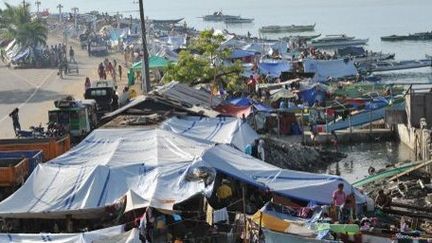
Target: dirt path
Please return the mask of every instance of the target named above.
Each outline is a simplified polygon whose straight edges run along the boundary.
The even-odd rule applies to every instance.
[[[103,61],[103,58],[89,57],[86,51],[81,49],[78,41],[70,40],[68,42],[75,50],[75,54],[79,67],[79,74],[66,75],[62,80],[57,74],[57,69],[9,69],[4,65],[0,66],[0,138],[7,138],[14,137],[12,122],[8,115],[15,107],[19,107],[20,111],[19,115],[22,129],[28,129],[30,125],[46,124],[48,120],[48,110],[54,107],[53,101],[66,95],[71,95],[78,99],[82,99],[84,90],[84,81],[87,76],[92,80],[97,80],[97,67],[99,63]],[[48,45],[59,43],[64,39],[56,35],[50,34],[48,41]],[[121,55],[115,53],[107,58],[120,60]],[[124,85],[120,82],[119,87]],[[126,77],[122,78],[126,81]]]

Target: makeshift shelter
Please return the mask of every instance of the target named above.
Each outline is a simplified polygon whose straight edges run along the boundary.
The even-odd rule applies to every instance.
[[[247,144],[252,144],[255,140],[259,138],[258,134],[243,120],[229,117],[210,118],[198,117],[181,117],[183,118],[174,117],[168,120],[167,120],[161,124],[161,128],[179,134],[181,134],[187,137],[197,139],[203,139],[218,143],[231,144],[241,151],[243,151]]]
[[[231,59],[238,59],[254,57],[256,54],[256,52],[254,51],[250,51],[239,49],[234,49],[231,54]]]
[[[256,159],[228,145],[215,145],[202,139],[192,139],[168,131],[141,129],[98,129],[67,153],[45,164],[39,165],[21,188],[8,198],[0,203],[0,217],[11,218],[64,218],[69,215],[76,219],[83,218],[95,218],[104,213],[105,207],[113,205],[128,196],[132,204],[128,210],[150,206],[154,208],[172,210],[174,205],[185,201],[198,194],[209,195],[204,193],[213,190],[214,183],[205,184],[202,178],[196,178],[195,170],[209,171],[207,178],[215,178],[215,172],[238,180],[251,186],[272,192],[281,196],[306,202],[312,201],[321,204],[330,204],[332,200],[332,193],[340,182],[344,184],[346,193],[355,193],[357,203],[364,203],[366,198],[341,177],[285,170]]]
[[[309,73],[315,73],[313,80],[316,82],[325,82],[331,79],[337,79],[346,77],[351,76],[356,76],[358,73],[353,61],[340,59],[334,60],[325,60],[305,59],[303,62],[304,72]]]
[[[147,206],[171,210],[174,204],[185,200],[202,191],[204,185],[200,182],[190,182],[185,179],[185,172],[192,162],[212,145],[203,141],[199,142],[168,131],[139,129],[97,129],[78,145],[67,153],[45,164],[40,164],[26,181],[24,185],[11,196],[0,203],[0,217],[31,218],[63,218],[68,214],[76,218],[95,218],[104,211],[104,207],[112,205],[125,196],[129,191],[133,191],[148,202]]]
[[[0,234],[0,242],[28,242],[39,243],[45,242],[62,243],[66,242],[83,243],[112,242],[121,243],[140,243],[138,229],[133,229],[128,232],[124,232],[123,227],[125,226],[121,225],[89,232],[77,233],[61,233],[55,234],[49,233],[27,234],[18,234],[8,233]]]
[[[162,57],[156,56],[153,56],[149,57],[149,68],[152,69],[163,69],[167,67],[171,62],[168,60]],[[142,69],[142,61],[140,61],[138,62],[133,64],[131,68],[131,70],[137,71],[141,71]]]
[[[265,75],[270,74],[271,76],[276,78],[280,76],[282,72],[286,72],[291,70],[292,68],[290,64],[286,61],[264,61],[260,63],[259,64],[259,69],[260,73]]]

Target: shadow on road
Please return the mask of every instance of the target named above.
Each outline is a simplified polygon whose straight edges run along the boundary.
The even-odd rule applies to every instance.
[[[25,102],[28,98],[28,97],[32,95],[35,89],[23,90],[16,89],[14,90],[0,91],[0,104],[19,104]],[[54,100],[65,96],[65,95],[60,93],[42,89],[37,91],[37,92],[31,99],[28,103],[37,103],[46,101],[50,100]]]

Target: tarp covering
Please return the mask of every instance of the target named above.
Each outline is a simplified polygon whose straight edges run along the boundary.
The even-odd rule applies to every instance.
[[[284,61],[277,61],[272,62],[268,61],[263,62],[259,63],[259,69],[260,73],[265,75],[269,74],[273,77],[278,77],[280,76],[282,72],[286,72],[291,70],[292,67],[291,66],[288,62]]]
[[[325,60],[305,59],[303,62],[304,68],[304,72],[309,73],[315,73],[313,80],[317,82],[323,82],[328,81],[329,78],[337,79],[349,76],[354,76],[358,74],[357,70],[352,61],[340,59],[336,60]]]
[[[192,138],[202,139],[211,141],[215,143],[219,143],[232,144],[242,152],[247,144],[252,144],[255,140],[259,138],[258,134],[245,122],[240,119],[227,117],[214,118],[192,117],[179,118],[175,117],[163,122],[160,128]]]
[[[252,51],[243,50],[239,49],[236,49],[232,51],[231,56],[232,59],[237,59],[241,58],[252,57],[256,55],[256,52]]]
[[[168,60],[162,57],[156,56],[152,56],[150,57],[149,58],[149,68],[152,69],[162,69],[168,67],[168,66],[171,62]],[[133,64],[131,68],[132,70],[137,71],[141,71],[142,69],[142,61],[140,61],[138,62]]]
[[[235,98],[231,100],[228,101],[228,104],[229,103],[236,106],[241,106],[243,107],[252,105],[253,106],[255,110],[262,112],[271,112],[272,110],[272,108],[264,104],[260,103],[257,102],[247,97],[238,97],[240,98]]]
[[[5,233],[0,235],[0,242],[19,243],[30,242],[39,243],[46,242],[63,243],[67,242],[82,243],[110,242],[123,243],[137,243],[141,242],[139,239],[139,233],[137,229],[134,229],[128,232],[123,231],[124,226],[123,225],[117,226],[99,230],[81,233],[67,233],[53,234],[49,233],[29,234],[9,234]],[[114,239],[116,241],[111,241]]]
[[[149,202],[149,206],[165,209],[172,209],[173,204],[187,199],[201,191],[202,185],[198,182],[184,182],[182,172],[186,170],[189,164],[206,149],[210,147],[209,143],[195,141],[174,133],[162,130],[128,129],[98,129],[93,132],[82,142],[67,153],[45,164],[39,165],[27,180],[24,185],[11,196],[0,203],[0,217],[6,216],[28,218],[53,218],[69,214],[76,215],[73,217],[92,217],[92,212],[99,208],[114,204],[131,190]]]
[[[238,106],[230,104],[221,104],[214,109],[222,115],[235,117],[240,118],[247,117],[251,114],[252,110],[252,107],[250,106]]]
[[[349,194],[354,192],[356,197],[356,202],[360,204],[365,203],[367,197],[354,188],[346,181],[342,178],[337,176],[317,174],[289,170],[285,170],[256,159],[226,145],[219,145],[207,150],[202,157],[202,163],[223,173],[258,187],[267,188],[274,192],[287,197],[305,201],[312,201],[321,204],[332,204],[332,192],[336,190],[339,183],[343,183],[345,193]]]

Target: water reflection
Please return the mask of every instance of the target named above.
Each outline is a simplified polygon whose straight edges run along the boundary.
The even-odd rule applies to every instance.
[[[387,165],[404,161],[414,161],[414,153],[405,145],[398,142],[375,142],[373,143],[363,143],[351,145],[340,145],[340,151],[348,155],[347,157],[339,162],[330,165],[325,172],[326,173],[336,175],[340,175],[347,179],[350,183],[356,181],[368,175],[368,170],[371,166],[378,170],[385,167]]]

